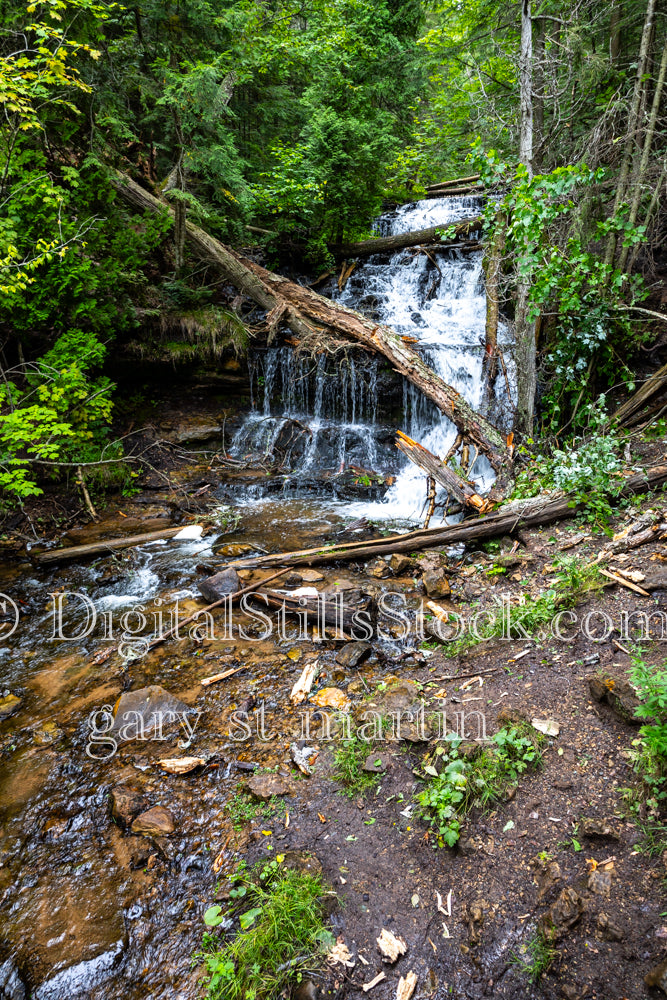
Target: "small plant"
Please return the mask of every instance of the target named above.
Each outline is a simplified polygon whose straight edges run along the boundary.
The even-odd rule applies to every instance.
[[[349,740],[344,740],[341,748],[334,753],[334,779],[341,782],[344,787],[343,792],[350,797],[354,797],[357,793],[362,793],[378,785],[381,778],[381,774],[363,771],[363,766],[366,760],[373,750],[373,744],[355,737]]]
[[[536,733],[529,735],[516,727],[502,729],[473,756],[464,757],[459,751],[462,740],[453,734],[448,734],[446,747],[437,747],[432,763],[425,764],[423,771],[429,779],[423,790],[416,795],[421,815],[435,832],[438,846],[454,846],[460,837],[462,820],[474,806],[485,806],[503,797],[509,787],[517,782],[520,775],[540,765],[542,758],[540,747],[543,737]],[[443,765],[439,771],[435,762],[439,756]]]
[[[284,856],[279,854],[273,861],[247,868],[243,861],[231,879],[230,903],[225,915],[220,905],[211,906],[204,914],[204,922],[212,930],[204,934],[202,954],[210,976],[205,984],[207,1000],[267,1000],[287,994],[301,981],[304,972],[317,966],[319,958],[335,941],[324,925],[323,884],[320,876],[283,866]],[[213,928],[223,926],[231,930],[225,938],[220,938]]]
[[[220,528],[223,533],[231,533],[237,529],[241,520],[241,513],[233,508],[225,504],[219,504],[208,510],[203,520]]]
[[[632,742],[631,759],[635,770],[642,778],[643,786],[641,797],[650,814],[657,818],[667,802],[667,664],[652,666],[645,662],[641,648],[633,652],[630,678],[639,696],[640,704],[634,712],[637,717],[652,721],[642,726],[639,732],[639,738]]]
[[[241,788],[225,803],[225,810],[229,816],[235,830],[239,830],[260,816],[268,819],[286,808],[283,800],[275,796],[264,802],[255,801],[247,792]]]
[[[531,983],[535,984],[539,982],[543,975],[549,968],[557,956],[557,951],[549,944],[541,930],[535,930],[511,957],[511,962],[527,975]]]

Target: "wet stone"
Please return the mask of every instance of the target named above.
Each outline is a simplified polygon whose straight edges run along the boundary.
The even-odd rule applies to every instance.
[[[376,753],[371,753],[365,761],[362,768],[364,772],[373,773],[375,774],[384,773],[387,767],[387,761],[384,755]]]
[[[612,821],[606,818],[600,819],[584,818],[582,822],[581,828],[583,835],[589,838],[602,838],[619,840],[620,836],[618,831],[614,826]]]
[[[138,791],[122,787],[117,787],[112,790],[110,797],[111,811],[112,818],[120,825],[124,827],[130,826],[135,817],[145,808],[146,803]]]
[[[242,589],[238,574],[235,569],[229,568],[203,580],[198,582],[198,589],[208,603],[213,603],[221,599],[230,594],[236,593]]]
[[[0,722],[8,718],[17,712],[21,706],[23,699],[5,690],[0,697]]]
[[[394,575],[399,576],[409,573],[414,572],[416,565],[412,559],[406,555],[397,553],[390,556],[389,566]]]
[[[391,576],[391,570],[388,563],[384,559],[380,558],[369,565],[368,570],[369,575],[377,579],[382,579]]]
[[[160,686],[152,685],[147,687],[123,693],[116,704],[114,711],[114,724],[111,731],[114,735],[118,735],[124,740],[131,740],[143,736],[148,736],[156,729],[157,720],[161,719],[164,734],[176,731],[184,714],[192,714],[194,710]]]
[[[590,692],[592,697],[595,701],[607,703],[618,716],[626,723],[638,726],[642,724],[642,720],[635,716],[635,711],[639,704],[639,700],[633,688],[625,677],[619,677],[608,674],[597,674],[587,677]]]
[[[325,578],[323,574],[314,569],[305,568],[299,570],[297,574],[302,582],[309,583],[315,583],[324,581]]]
[[[353,669],[359,665],[371,652],[371,647],[369,643],[360,640],[345,644],[338,653],[336,657],[336,662],[342,666]]]
[[[175,831],[175,822],[172,813],[164,807],[160,806],[156,806],[137,816],[131,826],[132,833],[147,836],[153,836],[157,837],[169,835]]]
[[[451,587],[443,569],[435,568],[437,569],[427,569],[424,573],[422,579],[427,594],[429,598],[447,598],[451,596]]]
[[[273,796],[277,796],[291,794],[293,790],[290,780],[278,774],[267,773],[255,774],[248,782],[247,786],[252,795],[264,802]]]
[[[217,549],[216,553],[223,556],[231,558],[239,557],[256,551],[256,549],[251,545],[244,543],[226,543]]]
[[[0,1000],[25,1000],[27,994],[26,989],[12,960],[8,959],[4,963],[0,964]]]

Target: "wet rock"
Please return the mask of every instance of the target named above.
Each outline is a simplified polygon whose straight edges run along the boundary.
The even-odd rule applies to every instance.
[[[114,707],[114,723],[110,733],[122,740],[130,740],[150,736],[162,722],[162,733],[176,730],[184,714],[197,713],[193,709],[158,685],[152,685],[147,687],[123,693]]]
[[[375,578],[378,579],[386,578],[392,575],[389,565],[384,559],[380,558],[368,565],[368,574]]]
[[[596,936],[601,940],[612,942],[618,942],[624,939],[624,932],[605,912],[600,912],[597,919],[596,930]]]
[[[314,569],[305,568],[299,570],[298,573],[302,582],[309,583],[315,583],[324,581],[325,578],[323,574]]]
[[[26,989],[12,960],[8,959],[4,963],[0,964],[0,1000],[25,1000],[27,994]]]
[[[340,688],[328,687],[320,690],[309,698],[311,702],[323,708],[331,708],[342,711],[347,711],[350,706],[350,702],[346,695]]]
[[[398,711],[409,711],[415,706],[421,706],[419,686],[413,680],[394,678],[387,678],[387,688],[377,700],[377,708],[384,713],[394,713]]]
[[[117,787],[111,790],[110,796],[111,814],[113,819],[124,828],[129,827],[137,815],[145,809],[146,804],[142,796],[138,791],[124,787]]]
[[[639,699],[626,677],[603,674],[590,675],[587,679],[591,695],[595,701],[608,704],[617,715],[628,724],[639,726],[643,721],[635,716],[635,711],[639,704]]]
[[[595,869],[589,873],[587,885],[589,889],[594,893],[605,897],[609,897],[611,888],[612,876],[610,871],[599,869]]]
[[[0,697],[0,722],[1,722],[10,717],[18,711],[22,705],[23,699],[7,691],[5,691]]]
[[[251,545],[243,543],[226,543],[219,547],[216,551],[217,554],[231,558],[235,558],[257,551],[256,548]]]
[[[562,890],[556,901],[552,906],[540,919],[539,924],[546,938],[551,941],[555,941],[561,938],[580,920],[584,910],[583,898],[570,886]]]
[[[447,598],[451,596],[451,587],[443,569],[435,568],[437,569],[427,569],[424,573],[422,579],[427,594],[429,598]]]
[[[394,575],[399,576],[414,572],[417,566],[416,562],[412,559],[404,554],[397,553],[390,556],[389,566]]]
[[[60,972],[41,985],[33,994],[34,1000],[61,1000],[65,997],[89,996],[91,990],[109,977],[118,961],[125,947],[125,941],[118,941],[112,948],[90,960],[81,962]]]
[[[446,556],[440,550],[434,549],[429,549],[423,551],[417,558],[417,562],[423,571],[430,569],[440,569],[446,562]]]
[[[376,774],[383,773],[386,771],[388,764],[388,760],[385,754],[371,753],[364,762],[362,770],[366,772]]]
[[[242,587],[236,569],[229,568],[198,582],[198,589],[208,603],[213,603],[223,598],[229,594],[237,593]]]
[[[164,807],[160,806],[156,806],[138,815],[131,825],[132,833],[147,836],[153,836],[157,837],[170,835],[175,829],[175,822],[172,813]]]
[[[644,581],[641,584],[642,588],[648,591],[661,590],[667,590],[667,567],[661,566],[656,566],[653,568],[649,568],[646,573]]]
[[[620,839],[620,833],[614,826],[611,820],[605,818],[601,819],[583,818],[581,826],[581,831],[583,835],[589,838],[595,838]]]
[[[667,994],[667,959],[666,959],[650,971],[645,977],[644,981],[647,987],[657,987]]]
[[[336,657],[336,662],[342,666],[352,669],[358,666],[371,652],[371,647],[369,643],[360,640],[347,643],[341,648]]]
[[[247,787],[251,794],[264,802],[274,796],[286,795],[293,793],[293,786],[289,779],[274,773],[262,773],[254,775],[247,783]]]

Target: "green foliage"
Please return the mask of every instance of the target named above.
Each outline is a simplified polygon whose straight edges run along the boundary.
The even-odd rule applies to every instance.
[[[560,449],[555,449],[549,457],[538,457],[518,476],[513,493],[514,499],[535,496],[543,490],[559,490],[572,495],[571,506],[584,505],[589,521],[604,528],[615,511],[612,502],[623,486],[622,470],[623,466],[618,454],[621,444],[619,433],[608,424],[604,409],[604,397],[600,395],[596,405],[587,403],[582,412],[588,423],[585,431],[575,435]]]
[[[209,975],[205,983],[208,1000],[271,1000],[298,984],[307,970],[317,966],[319,957],[335,941],[324,925],[322,899],[324,888],[320,876],[282,866],[285,857],[278,855],[274,861],[248,869],[243,861],[231,879],[230,903],[226,917],[237,923],[238,929],[221,940],[211,933],[204,934],[203,956]],[[208,907],[204,917],[206,925],[213,928],[223,923],[222,907]]]
[[[641,649],[637,649],[633,651],[630,679],[637,691],[640,703],[634,714],[642,720],[652,720],[641,726],[639,739],[633,740],[631,755],[634,770],[641,778],[643,787],[641,798],[652,816],[658,816],[664,811],[667,800],[667,663],[658,666],[647,664]]]
[[[543,738],[538,734],[513,727],[502,729],[472,755],[460,753],[461,739],[450,733],[447,737],[447,746],[438,746],[430,762],[423,767],[426,783],[424,789],[415,796],[421,815],[435,833],[437,845],[453,847],[459,839],[463,822],[468,812],[475,806],[485,807],[492,802],[501,799],[509,787],[515,784],[523,773],[540,765],[542,758],[540,747]]]
[[[259,817],[269,819],[280,813],[285,811],[285,803],[280,797],[274,796],[264,803],[255,799],[246,791],[241,786],[225,804],[225,810],[231,821],[234,829],[239,830]]]
[[[333,775],[334,779],[342,783],[344,792],[348,797],[353,797],[377,786],[381,779],[381,774],[363,771],[363,766],[367,758],[373,751],[373,744],[355,737],[349,740],[344,740],[340,749],[335,751]]]
[[[558,951],[549,943],[543,933],[537,928],[512,954],[510,961],[523,973],[528,977],[530,982],[534,984],[538,983],[544,974],[554,962],[558,955]]]

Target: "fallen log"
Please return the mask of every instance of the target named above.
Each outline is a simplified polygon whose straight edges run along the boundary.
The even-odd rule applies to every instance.
[[[46,565],[103,554],[159,540],[171,538],[183,531],[183,526],[169,528],[134,536],[130,536],[63,548],[34,553],[30,554],[38,565]]]
[[[431,199],[449,196],[459,196],[471,194],[476,194],[481,197],[486,192],[476,184],[472,184],[467,186],[447,188],[431,191],[427,191],[426,198]]]
[[[186,237],[195,252],[215,266],[225,279],[267,312],[266,321],[270,332],[276,330],[280,323],[286,323],[302,344],[320,352],[326,348],[326,338],[342,336],[386,357],[397,371],[423,392],[489,460],[496,471],[508,462],[510,456],[504,436],[484,417],[476,413],[460,394],[444,382],[396,332],[371,320],[279,275],[274,274],[248,259],[243,258],[190,222],[186,221]],[[128,203],[141,210],[175,216],[170,206],[150,193],[124,174],[117,172],[112,184]]]
[[[453,244],[481,228],[483,221],[481,217],[472,217],[455,223],[455,236],[448,240],[438,242],[438,233],[448,228],[447,224],[384,237],[379,237],[354,243],[348,243],[331,246],[330,249],[336,256],[354,258],[379,253],[388,253],[411,247],[418,246],[422,244],[436,242],[439,248],[446,248],[449,244]]]
[[[667,386],[667,363],[659,369],[612,415],[611,420],[620,425],[627,424],[631,417],[636,413],[658,392]]]
[[[487,501],[477,494],[473,485],[460,477],[438,457],[400,431],[397,431],[396,447],[415,464],[426,472],[428,476],[435,480],[462,504],[481,513],[487,508]]]
[[[553,498],[536,497],[513,503],[511,512],[507,513],[502,508],[483,517],[467,519],[457,525],[446,525],[370,541],[363,541],[247,558],[226,564],[236,569],[286,565],[311,565],[372,557],[387,554],[416,551],[426,547],[443,546],[502,536],[526,527],[538,526],[571,517],[584,505],[574,503],[570,494]],[[626,480],[621,491],[622,496],[635,495],[660,486],[667,482],[667,465],[651,468]]]
[[[429,192],[453,187],[457,187],[467,183],[475,182],[480,179],[480,174],[475,174],[446,181],[426,186],[426,191]]]

